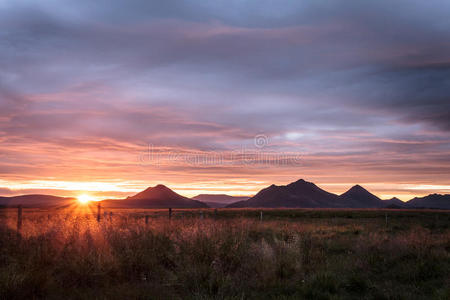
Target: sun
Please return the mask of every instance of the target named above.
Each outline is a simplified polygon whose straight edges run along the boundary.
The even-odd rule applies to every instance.
[[[77,197],[79,203],[83,204],[87,204],[89,202],[94,200],[91,196],[84,194]]]

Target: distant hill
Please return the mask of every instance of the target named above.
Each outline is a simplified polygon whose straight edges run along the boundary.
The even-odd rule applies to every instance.
[[[163,185],[158,185],[154,187],[150,187],[143,191],[133,196],[120,200],[103,200],[102,205],[106,207],[127,208],[207,208],[207,205],[199,201],[187,198],[176,193],[169,188]]]
[[[430,194],[430,195],[423,197],[416,197],[408,201],[407,204],[409,207],[416,208],[433,208],[446,209],[450,209],[450,194],[440,195],[442,194]]]
[[[26,195],[7,197],[0,197],[0,206],[14,206],[21,205],[25,207],[48,207],[69,205],[75,202],[76,200],[75,198],[54,196],[53,195],[32,194]]]
[[[384,207],[391,208],[408,208],[409,206],[406,202],[402,201],[399,199],[395,197],[392,198],[387,200],[383,200]]]
[[[210,207],[215,208],[219,208],[224,207],[227,205],[235,202],[248,200],[251,197],[244,197],[232,196],[224,194],[201,194],[191,198],[194,200],[200,201],[206,204]]]
[[[327,207],[339,207],[339,197],[336,195],[323,190],[312,183],[302,179],[284,186],[272,185],[260,191],[253,197],[245,201],[240,201],[226,206],[231,208],[246,207],[262,207],[271,208],[284,207],[289,208],[302,207],[306,208]]]
[[[355,185],[346,192],[339,196],[341,203],[344,207],[353,208],[373,208],[384,207],[385,205],[381,199],[374,195],[369,192],[365,189],[359,185]]]

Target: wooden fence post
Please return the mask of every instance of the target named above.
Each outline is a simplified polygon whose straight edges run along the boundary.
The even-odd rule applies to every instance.
[[[19,231],[20,233],[22,226],[22,205],[18,205],[18,209],[17,222],[17,231]]]
[[[172,208],[169,208],[169,219],[173,218],[172,217]]]
[[[214,209],[214,218],[217,219],[218,213],[218,209],[216,209],[218,208]]]
[[[260,220],[262,223],[263,219],[263,211],[260,211]]]
[[[101,218],[101,204],[102,203],[98,202],[97,209],[97,222],[100,222]]]
[[[145,215],[145,224],[148,225],[149,219],[149,215]]]
[[[113,213],[111,210],[109,213],[109,221],[111,222],[112,221]]]

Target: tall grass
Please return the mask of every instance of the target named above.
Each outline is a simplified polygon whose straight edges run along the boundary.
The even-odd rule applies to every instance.
[[[450,245],[449,214],[440,214],[437,219],[433,215],[393,218],[387,227],[382,212],[379,218],[357,215],[350,218],[332,213],[319,217],[292,218],[288,215],[280,217],[280,212],[264,212],[266,219],[262,223],[248,211],[225,211],[214,220],[209,214],[204,220],[195,216],[195,210],[169,220],[159,213],[152,212],[149,224],[145,224],[142,211],[115,211],[111,222],[107,218],[97,223],[93,214],[57,212],[24,212],[23,230],[19,236],[15,229],[16,220],[13,214],[3,216],[0,227],[0,299],[72,299],[267,299],[450,299]]]

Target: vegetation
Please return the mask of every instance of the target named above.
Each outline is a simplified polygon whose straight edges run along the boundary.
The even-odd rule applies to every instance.
[[[0,299],[62,299],[303,299],[450,299],[450,214],[441,211],[345,210],[264,210],[262,222],[259,210],[222,209],[217,212],[206,210],[201,215],[199,210],[175,210],[170,221],[166,210],[113,210],[112,218],[104,214],[98,224],[95,214],[83,211],[56,210],[52,211],[24,209],[21,235],[16,232],[17,221],[15,209],[3,209],[0,214]],[[150,216],[148,224],[145,223],[145,214]]]

